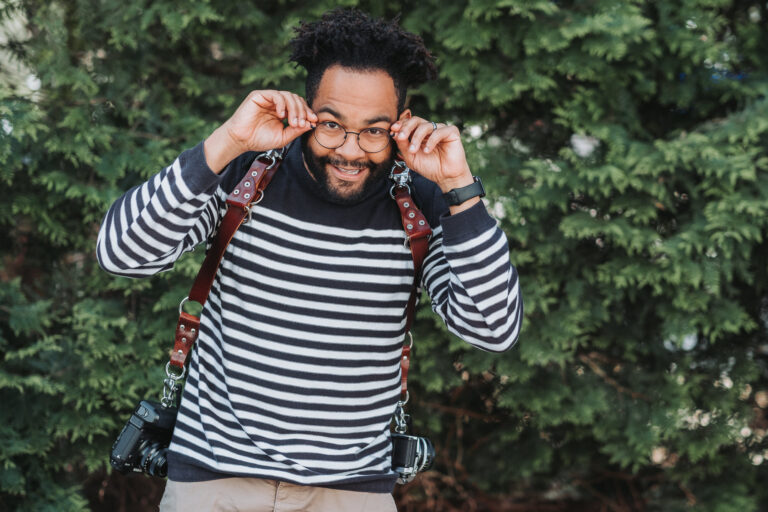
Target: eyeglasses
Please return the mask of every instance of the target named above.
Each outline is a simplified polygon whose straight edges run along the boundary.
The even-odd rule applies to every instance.
[[[357,143],[362,150],[368,153],[374,153],[382,151],[389,145],[390,137],[388,129],[376,127],[372,127],[364,129],[359,132],[347,131],[344,127],[337,123],[332,121],[324,121],[318,123],[314,131],[314,136],[317,142],[322,146],[328,149],[335,149],[341,147],[345,142],[348,134],[355,134],[357,137]]]

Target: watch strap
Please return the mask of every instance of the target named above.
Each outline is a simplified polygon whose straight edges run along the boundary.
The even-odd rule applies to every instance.
[[[479,177],[473,176],[474,183],[466,186],[453,189],[443,194],[443,196],[449,206],[454,206],[459,205],[474,197],[485,197],[485,190]]]

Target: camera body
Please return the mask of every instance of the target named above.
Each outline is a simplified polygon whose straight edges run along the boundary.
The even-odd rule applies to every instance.
[[[417,473],[431,469],[433,465],[435,457],[435,453],[433,445],[427,438],[398,433],[392,433],[391,436],[393,448],[392,455],[392,468],[399,476],[398,483],[402,484],[410,481],[415,477]]]
[[[113,468],[121,473],[138,472],[152,476],[167,477],[167,451],[176,421],[178,411],[177,407],[165,407],[157,402],[142,400],[122,430],[112,447],[110,461]],[[435,453],[432,443],[427,438],[392,432],[391,436],[392,446],[392,469],[399,475],[398,482],[402,484],[412,481],[419,472],[431,469],[434,463]]]
[[[157,402],[142,400],[112,446],[110,461],[113,468],[122,473],[135,472],[142,472],[152,476],[166,477],[167,473],[167,449],[170,442],[178,411],[177,407],[165,407]]]

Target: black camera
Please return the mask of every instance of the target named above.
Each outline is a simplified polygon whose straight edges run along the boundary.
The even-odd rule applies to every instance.
[[[122,473],[135,472],[142,472],[152,476],[166,477],[167,473],[167,449],[170,442],[178,411],[177,407],[165,407],[156,402],[142,400],[126,424],[112,447],[110,461],[113,468]]]
[[[432,443],[426,438],[397,433],[392,433],[391,436],[393,446],[392,459],[392,468],[399,476],[398,483],[406,483],[410,481],[415,477],[417,473],[431,469],[433,465],[435,457],[435,452]]]

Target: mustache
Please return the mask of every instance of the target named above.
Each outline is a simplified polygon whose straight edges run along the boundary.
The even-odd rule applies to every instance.
[[[353,162],[341,159],[327,157],[323,159],[327,161],[327,163],[336,167],[341,167],[349,169],[355,169],[372,168],[376,165],[370,161],[357,161]]]

